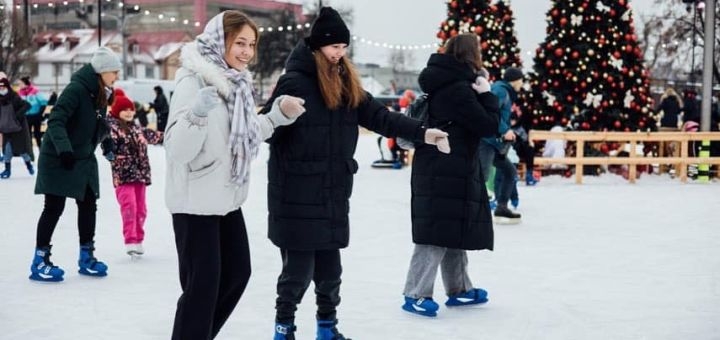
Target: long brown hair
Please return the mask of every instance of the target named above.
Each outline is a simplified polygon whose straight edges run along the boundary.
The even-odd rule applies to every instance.
[[[253,20],[243,12],[236,10],[228,10],[224,12],[223,19],[224,43],[225,41],[226,51],[232,42],[245,25],[249,26],[254,32],[256,38],[253,57],[250,61],[251,64],[255,62],[257,57],[257,49],[260,37],[257,26]]]
[[[112,99],[114,99],[114,94],[111,95],[110,99],[108,99],[106,92],[106,86],[103,81],[102,77],[98,72],[97,76],[98,78],[99,90],[97,94],[97,107],[101,109],[101,110],[108,107],[108,106],[112,104]]]
[[[447,42],[444,49],[444,53],[454,56],[458,60],[469,65],[476,71],[482,69],[482,59],[478,44],[479,43],[477,34],[472,33],[463,33],[450,38]]]
[[[317,69],[317,73],[320,90],[327,107],[334,110],[341,106],[345,99],[348,108],[357,108],[361,102],[365,100],[365,93],[358,73],[351,61],[346,57],[342,57],[337,65],[332,63],[319,51],[315,51],[314,56]]]

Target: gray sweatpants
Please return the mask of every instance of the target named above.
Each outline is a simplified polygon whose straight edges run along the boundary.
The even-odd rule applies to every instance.
[[[467,272],[468,261],[466,251],[461,249],[454,249],[429,245],[416,244],[413,253],[407,277],[404,291],[404,295],[411,298],[432,297],[438,266],[440,266],[442,278],[446,293],[449,296],[465,292],[469,290],[473,287]]]

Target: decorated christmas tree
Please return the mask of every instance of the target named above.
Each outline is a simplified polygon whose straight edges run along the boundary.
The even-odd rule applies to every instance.
[[[627,0],[554,0],[547,16],[547,38],[537,49],[534,61],[534,74],[530,74],[530,90],[524,94],[523,112],[533,114],[532,123],[538,129],[548,129],[555,125],[570,126],[576,130],[587,130],[642,131],[656,129],[656,123],[651,111],[652,100],[649,93],[648,73],[642,62],[643,58],[634,29],[632,10]]]
[[[515,36],[512,12],[505,3],[491,6],[488,0],[451,0],[446,2],[448,7],[448,18],[440,24],[440,28],[437,37],[442,40],[442,45],[450,38],[458,34],[472,32],[480,36],[484,66],[488,69],[492,79],[499,78],[502,69],[511,66],[519,66],[517,40]],[[498,16],[497,12],[501,9],[502,11]]]
[[[522,67],[522,62],[520,56],[520,51],[516,34],[513,14],[512,10],[504,0],[500,0],[495,5],[491,6],[492,12],[494,13],[495,21],[499,26],[497,39],[493,40],[493,43],[498,42],[493,46],[488,47],[487,52],[482,56],[492,65],[489,69],[492,79],[499,79],[501,76],[501,71],[508,67]]]

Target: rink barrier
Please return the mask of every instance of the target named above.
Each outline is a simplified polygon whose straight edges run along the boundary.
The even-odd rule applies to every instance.
[[[709,165],[714,164],[720,164],[720,157],[709,157],[709,153],[703,153],[698,157],[690,157],[689,152],[689,143],[699,141],[709,145],[710,141],[720,141],[720,132],[574,132],[556,132],[531,130],[529,138],[534,141],[545,140],[564,140],[570,142],[576,142],[576,153],[575,157],[553,158],[537,157],[533,160],[535,165],[543,165],[562,164],[575,166],[575,180],[577,184],[582,184],[583,170],[584,165],[629,165],[629,182],[635,183],[637,176],[637,167],[632,165],[671,164],[676,165],[678,176],[683,183],[687,182],[688,174],[688,165],[693,164]],[[630,144],[629,157],[584,157],[584,147],[586,142],[624,142]],[[635,150],[639,142],[677,142],[680,146],[680,157],[646,157],[636,154]]]

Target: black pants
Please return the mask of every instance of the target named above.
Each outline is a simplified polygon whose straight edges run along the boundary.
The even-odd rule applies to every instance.
[[[50,245],[52,236],[65,207],[66,197],[47,194],[45,196],[44,208],[37,225],[36,242],[36,247],[46,247]],[[77,223],[78,227],[80,244],[84,244],[93,242],[96,228],[96,212],[97,208],[95,194],[88,186],[83,201],[76,200],[78,211]]]
[[[248,239],[242,211],[239,209],[224,216],[208,216],[181,214],[172,214],[178,258],[180,283],[183,292],[178,300],[172,337],[173,340],[203,340],[215,338],[240,299],[247,285],[251,272]]]
[[[315,285],[317,312],[317,320],[334,320],[336,316],[336,308],[340,302],[339,292],[341,281],[342,268],[339,250],[323,250],[309,251],[280,249],[283,262],[282,272],[278,279],[277,287],[276,314],[276,322],[287,324],[293,324],[297,308],[312,279]]]
[[[38,114],[34,115],[30,115],[26,116],[30,134],[35,139],[37,147],[40,148],[42,135],[41,128],[41,124],[43,120],[42,114]]]

